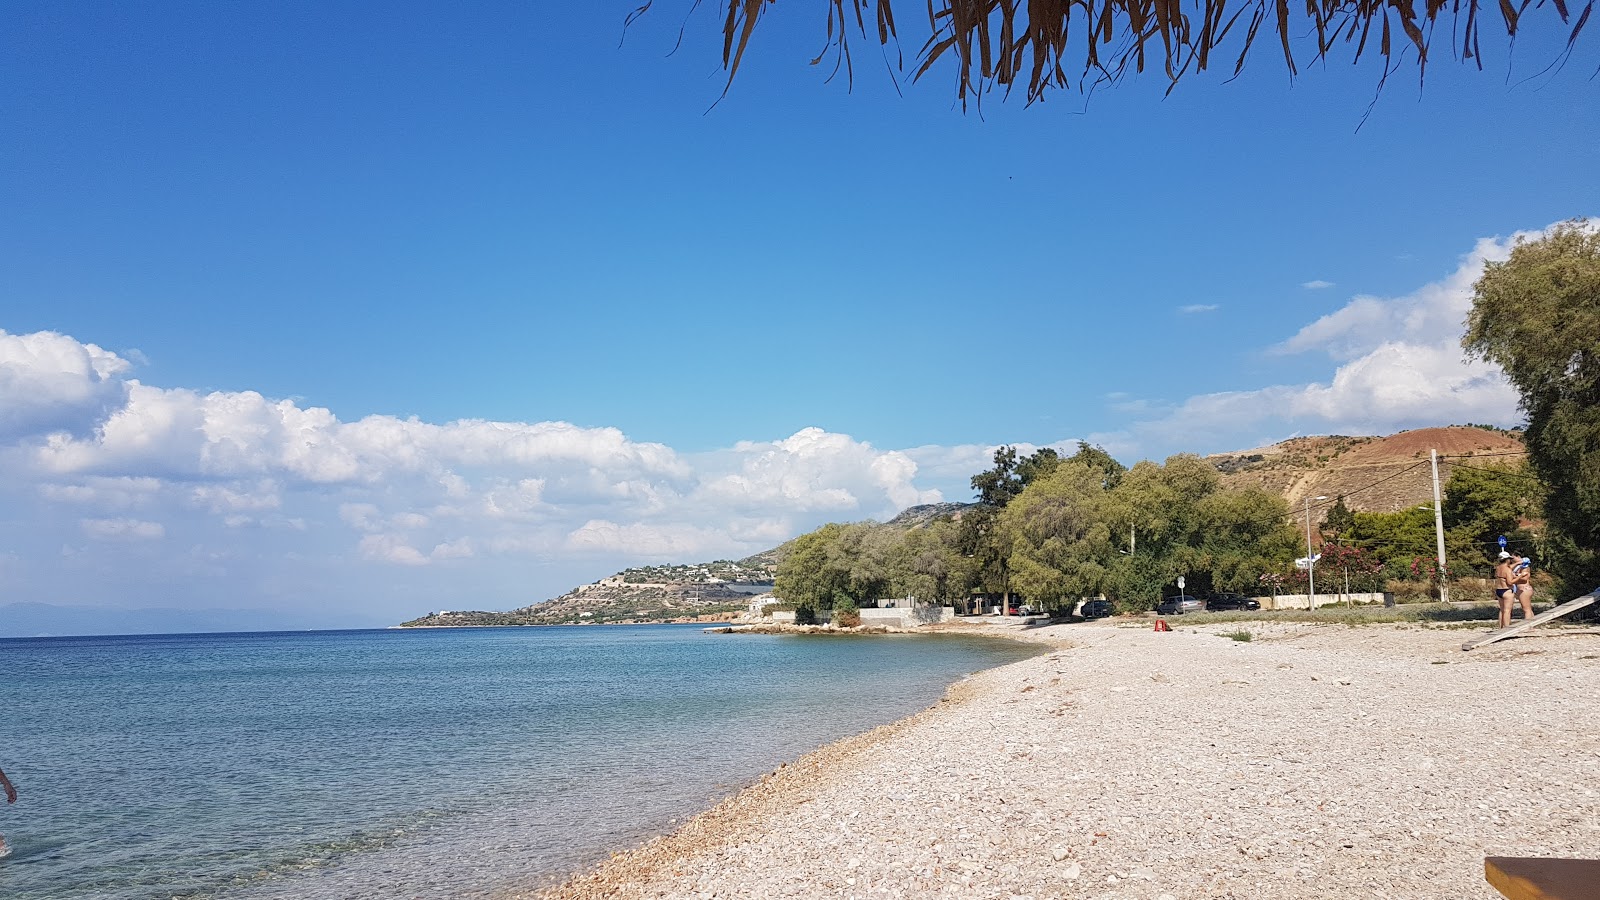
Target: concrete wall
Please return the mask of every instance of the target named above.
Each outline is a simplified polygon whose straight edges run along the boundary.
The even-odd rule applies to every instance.
[[[952,621],[956,618],[954,609],[923,604],[908,608],[863,608],[859,610],[862,625],[914,628],[921,625]],[[795,612],[791,610],[779,611],[766,611],[763,619],[779,624],[795,624]],[[818,624],[829,624],[832,616],[831,611],[818,611],[817,616]]]
[[[1379,604],[1386,606],[1394,606],[1393,594],[1387,593],[1324,593],[1320,591],[1316,594],[1316,608],[1353,603],[1358,605]],[[1303,594],[1290,594],[1286,595],[1256,597],[1264,609],[1307,609],[1310,605],[1310,596]]]
[[[929,604],[918,604],[914,607],[882,608],[861,608],[860,613],[863,625],[879,625],[906,628],[913,628],[921,625],[952,621],[955,617],[954,608],[934,606]]]

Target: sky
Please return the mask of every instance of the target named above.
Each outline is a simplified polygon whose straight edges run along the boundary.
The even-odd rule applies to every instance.
[[[484,1],[446,10],[431,4],[9,4],[0,46],[0,605],[38,602],[110,611],[160,608],[188,615],[246,609],[270,627],[383,626],[435,609],[508,609],[545,599],[629,565],[744,557],[829,521],[882,520],[915,503],[964,499],[995,446],[1103,446],[1123,461],[1244,449],[1302,434],[1378,434],[1442,424],[1520,425],[1516,396],[1493,365],[1465,359],[1458,345],[1475,278],[1515,242],[1569,218],[1600,216],[1600,45],[1587,38],[1554,69],[1566,33],[1548,8],[1530,12],[1514,51],[1486,34],[1483,71],[1436,52],[1422,85],[1408,66],[1377,92],[1378,60],[1307,65],[1292,80],[1266,40],[1239,79],[1208,71],[1170,92],[1157,76],[1031,104],[993,94],[962,110],[945,66],[914,83],[869,41],[857,39],[853,83],[809,63],[825,41],[824,3],[773,5],[725,98],[717,10],[662,0],[624,33],[634,3],[533,4]],[[926,36],[903,14],[907,65]]]

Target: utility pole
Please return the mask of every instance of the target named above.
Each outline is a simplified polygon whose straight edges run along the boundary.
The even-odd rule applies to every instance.
[[[1438,454],[1436,449],[1430,449],[1435,520],[1438,574],[1440,587],[1440,600],[1444,603],[1450,603],[1447,571],[1444,531],[1442,521],[1442,503],[1438,464]]]
[[[1315,592],[1314,577],[1315,555],[1312,545],[1310,512],[1309,505],[1313,498],[1307,497],[1304,502],[1307,546],[1308,551],[1306,560],[1307,564],[1309,597],[1308,602],[1308,611],[1315,609]],[[1313,499],[1320,502],[1329,499],[1325,496],[1319,496]]]

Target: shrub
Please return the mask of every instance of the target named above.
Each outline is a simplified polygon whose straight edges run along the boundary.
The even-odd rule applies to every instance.
[[[795,623],[798,625],[813,625],[817,624],[817,617],[815,608],[810,603],[801,603],[795,607]]]
[[[832,622],[836,627],[859,627],[861,623],[859,608],[852,603],[846,603],[841,605],[836,604],[833,611]]]
[[[1225,633],[1225,636],[1237,642],[1252,642],[1253,636],[1250,631],[1241,629],[1236,631]]]

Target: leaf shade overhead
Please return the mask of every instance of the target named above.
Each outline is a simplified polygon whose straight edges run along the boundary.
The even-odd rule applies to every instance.
[[[814,63],[831,54],[850,77],[852,32],[885,45],[898,42],[897,14],[909,6],[925,12],[930,33],[914,60],[917,80],[942,63],[954,66],[957,95],[963,103],[995,87],[1006,93],[1023,84],[1028,102],[1043,98],[1050,88],[1090,88],[1117,83],[1128,74],[1158,68],[1172,86],[1186,75],[1214,68],[1219,61],[1237,76],[1266,25],[1276,38],[1273,42],[1292,76],[1303,65],[1348,53],[1353,61],[1375,51],[1383,60],[1383,79],[1405,63],[1415,61],[1420,75],[1431,59],[1436,39],[1444,40],[1452,56],[1481,65],[1480,38],[1486,23],[1514,40],[1526,15],[1535,12],[1559,18],[1567,35],[1563,58],[1570,54],[1589,20],[1596,0],[1577,6],[1565,0],[1500,0],[1491,6],[1477,0],[1277,0],[930,0],[912,5],[903,0],[822,0],[826,14],[825,47]],[[723,0],[723,62],[731,85],[766,8],[778,0]],[[649,0],[629,20],[651,7]]]

